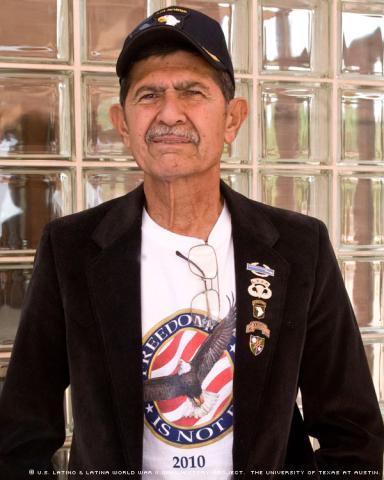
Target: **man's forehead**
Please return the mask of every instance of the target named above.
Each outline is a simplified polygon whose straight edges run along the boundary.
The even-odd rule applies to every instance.
[[[152,79],[164,84],[168,84],[170,80],[181,82],[199,82],[202,84],[210,83],[213,79],[216,71],[202,58],[190,52],[178,51],[177,52],[165,55],[153,55],[143,60],[136,62],[131,69],[131,87],[134,87],[134,85]]]

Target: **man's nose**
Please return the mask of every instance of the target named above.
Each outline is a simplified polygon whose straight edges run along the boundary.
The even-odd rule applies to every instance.
[[[185,106],[181,98],[179,97],[178,92],[165,92],[161,101],[157,118],[158,121],[163,123],[167,125],[173,125],[178,124],[185,123],[186,119],[185,110]]]

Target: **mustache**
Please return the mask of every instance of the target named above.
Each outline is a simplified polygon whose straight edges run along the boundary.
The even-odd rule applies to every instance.
[[[155,138],[167,136],[174,136],[184,138],[196,145],[199,143],[200,139],[198,132],[192,128],[189,128],[178,126],[156,125],[151,127],[150,127],[145,136],[145,141],[148,143],[152,143]]]

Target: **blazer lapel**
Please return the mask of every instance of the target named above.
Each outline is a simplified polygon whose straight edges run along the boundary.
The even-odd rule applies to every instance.
[[[94,232],[93,239],[102,249],[89,265],[87,273],[92,302],[99,324],[106,357],[106,363],[112,386],[114,401],[113,406],[119,425],[127,467],[137,470],[141,469],[142,455],[143,413],[143,393],[141,369],[142,354],[140,273],[141,219],[144,200],[143,188],[140,187],[121,199],[107,214]]]
[[[277,230],[256,206],[253,202],[222,185],[222,191],[231,212],[235,258],[237,304],[238,310],[233,398],[234,402],[234,440],[233,453],[234,469],[243,469],[247,467],[250,453],[257,428],[257,419],[262,413],[259,409],[260,402],[270,369],[281,326],[289,268],[289,264],[273,248],[279,237]],[[258,273],[257,267],[267,268]]]

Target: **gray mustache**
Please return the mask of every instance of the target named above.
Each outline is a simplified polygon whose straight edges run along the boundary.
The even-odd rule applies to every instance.
[[[145,139],[147,143],[153,142],[154,138],[157,138],[165,136],[176,136],[187,139],[189,141],[194,144],[198,144],[200,139],[198,134],[195,130],[191,129],[187,129],[184,127],[176,126],[158,125],[156,126],[150,127],[145,136]]]

